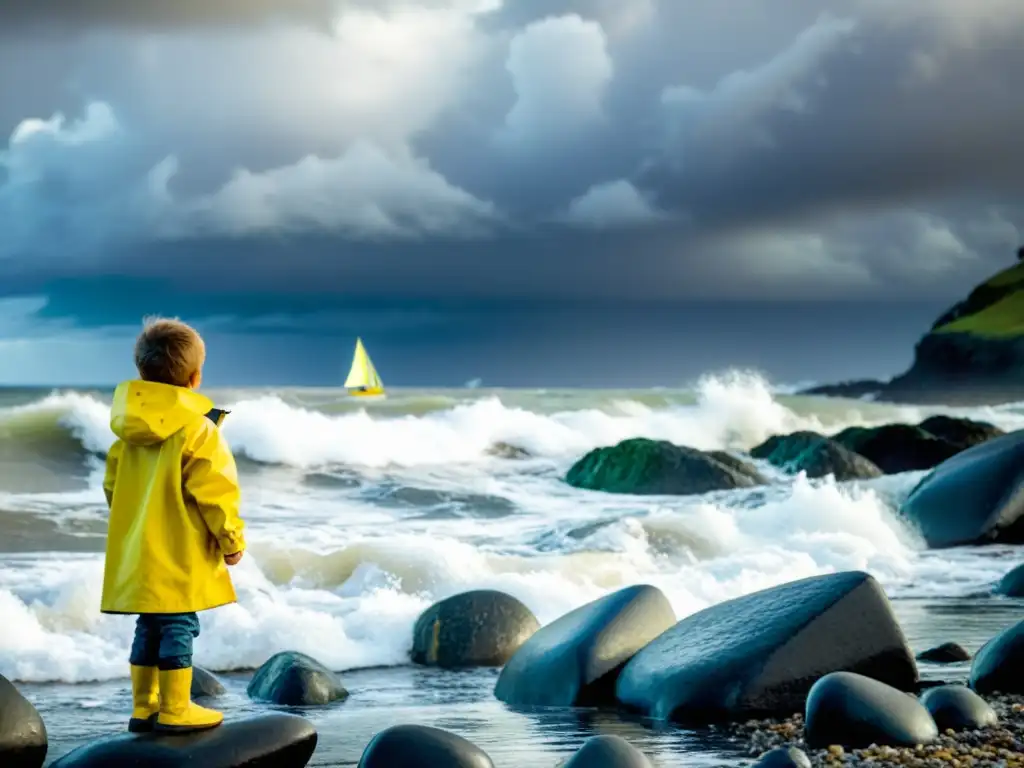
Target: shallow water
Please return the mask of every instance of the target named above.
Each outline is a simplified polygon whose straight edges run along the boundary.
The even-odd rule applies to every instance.
[[[280,650],[304,651],[341,672],[353,695],[344,704],[308,713],[322,731],[315,765],[353,765],[373,733],[395,722],[424,722],[454,729],[486,747],[499,766],[554,765],[594,732],[623,732],[668,766],[720,759],[694,734],[650,727],[606,713],[512,713],[492,697],[494,671],[448,674],[406,667],[414,619],[432,602],[468,589],[496,588],[520,598],[544,624],[584,603],[629,584],[648,583],[663,589],[679,618],[733,597],[805,576],[850,569],[866,570],[878,578],[893,601],[915,651],[952,639],[971,650],[1024,615],[1024,604],[991,596],[992,583],[1021,560],[1021,547],[988,547],[929,552],[893,513],[922,472],[846,484],[789,477],[761,464],[771,486],[690,497],[629,497],[577,491],[560,480],[574,460],[592,448],[639,435],[741,453],[772,434],[804,429],[833,432],[850,425],[919,420],[936,412],[970,415],[1012,430],[1024,426],[1024,405],[960,411],[784,396],[750,375],[708,378],[692,391],[399,391],[382,403],[354,404],[335,390],[244,390],[208,393],[232,412],[223,428],[239,459],[251,550],[234,573],[240,602],[204,616],[195,662],[215,670],[254,668]],[[107,428],[109,392],[0,392],[0,670],[38,703],[51,731],[52,755],[121,726],[126,704],[125,660],[132,633],[131,618],[98,615],[106,512],[100,484],[103,454],[114,439]],[[242,697],[246,677],[231,676],[228,716],[259,709]],[[964,665],[945,670],[923,667],[924,676],[967,674]],[[503,459],[509,445],[529,456]]]
[[[320,741],[311,766],[356,766],[366,744],[379,730],[400,723],[418,723],[447,729],[461,734],[486,750],[498,768],[554,767],[578,749],[589,736],[614,733],[630,740],[663,767],[734,764],[748,757],[717,735],[686,730],[609,711],[550,709],[516,713],[494,698],[492,692],[499,670],[487,669],[453,671],[409,666],[352,671],[342,675],[350,695],[347,700],[324,708],[288,709],[310,719],[318,729]],[[19,686],[40,710],[48,728],[52,746],[48,764],[66,752],[97,737],[121,729],[130,706],[126,680],[87,685],[48,684]],[[915,653],[951,639],[974,653],[987,639],[1024,616],[1024,600],[990,597],[970,599],[911,599],[894,601],[898,617]],[[271,707],[250,701],[244,693],[251,674],[219,675],[229,693],[209,704],[223,710],[228,719],[269,711]],[[938,665],[921,663],[922,678],[932,680],[963,680],[968,674],[969,664]]]

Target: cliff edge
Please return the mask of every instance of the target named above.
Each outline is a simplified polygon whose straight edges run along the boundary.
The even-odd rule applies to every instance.
[[[964,405],[987,404],[1024,400],[1024,246],[1018,252],[1018,262],[975,287],[967,297],[943,313],[916,345],[913,363],[907,371],[887,382],[851,382],[814,388],[806,393],[854,397],[869,394],[882,401]]]

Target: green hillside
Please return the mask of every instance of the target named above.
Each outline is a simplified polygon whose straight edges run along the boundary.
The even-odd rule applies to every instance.
[[[982,337],[1003,338],[1024,334],[1024,260],[999,273],[974,289],[968,298],[955,306],[941,317],[933,326],[932,333],[968,333]]]

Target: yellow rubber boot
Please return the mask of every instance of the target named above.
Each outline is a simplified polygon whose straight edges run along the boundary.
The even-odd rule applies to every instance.
[[[159,713],[154,730],[158,732],[185,733],[212,728],[221,724],[223,720],[222,713],[199,706],[191,701],[192,668],[174,670],[160,670],[159,675],[160,699]]]
[[[158,669],[154,667],[146,667],[131,665],[131,675],[133,710],[129,721],[128,730],[135,733],[152,731],[158,715],[160,706]]]

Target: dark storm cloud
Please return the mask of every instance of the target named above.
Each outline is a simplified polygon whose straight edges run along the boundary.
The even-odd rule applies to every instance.
[[[315,25],[330,15],[330,3],[161,4],[77,3],[53,15],[68,30],[90,30],[62,47],[34,31],[44,16],[19,3],[0,10],[0,28],[22,30],[17,43],[27,76],[16,80],[0,65],[0,127],[63,110],[64,122],[36,123],[11,144],[0,199],[11,287],[111,271],[172,281],[186,291],[212,280],[246,290],[323,289],[352,294],[692,296],[948,295],[1008,259],[1024,223],[1024,106],[1015,94],[1015,74],[1024,70],[1024,11],[1005,0],[896,6],[868,0],[824,3],[800,0],[679,3],[671,0],[513,1],[493,10],[469,1],[347,3],[334,33]]]
[[[326,24],[336,9],[344,4],[343,0],[218,0],[214,3],[203,0],[174,0],[170,2],[137,2],[133,0],[5,0],[0,5],[0,29],[5,33],[20,33],[50,30],[76,33],[94,27],[104,28],[111,26],[145,30],[173,27],[228,26],[286,20],[292,20]]]

